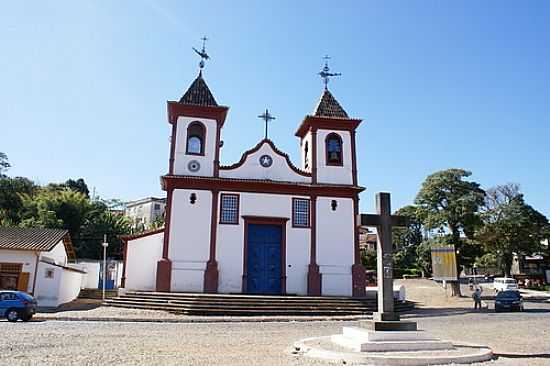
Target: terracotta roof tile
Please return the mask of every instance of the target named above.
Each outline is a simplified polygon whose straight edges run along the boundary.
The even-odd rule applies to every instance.
[[[31,251],[49,251],[55,247],[65,236],[68,236],[68,231],[60,229],[27,228],[10,227],[0,227],[0,249],[26,250]]]
[[[218,105],[214,97],[210,91],[205,81],[202,76],[202,73],[199,73],[198,77],[194,80],[192,84],[179,101],[179,103],[206,106],[218,106]]]
[[[328,89],[325,89],[314,111],[314,116],[321,117],[326,117],[349,118],[345,111],[331,93]]]

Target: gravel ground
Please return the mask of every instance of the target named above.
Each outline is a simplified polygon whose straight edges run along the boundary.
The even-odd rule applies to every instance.
[[[235,317],[229,322],[204,323],[207,317],[188,317],[164,312],[100,307],[92,303],[65,308],[60,312],[39,314],[49,319],[14,324],[0,319],[0,365],[167,365],[326,365],[325,362],[308,359],[291,354],[292,344],[299,339],[340,333],[342,325],[356,325],[356,321],[264,322],[240,322]],[[412,283],[409,279],[406,283],[408,297],[423,302],[416,311],[402,318],[418,321],[419,327],[443,339],[459,342],[475,343],[490,346],[500,358],[487,364],[497,366],[528,365],[537,366],[550,364],[550,302],[526,302],[526,311],[522,313],[493,313],[493,302],[487,301],[489,309],[478,312],[472,311],[470,298],[456,299],[445,297],[443,290],[431,281],[421,280]],[[118,318],[127,320],[123,322],[109,321],[55,321],[69,315],[72,319]],[[149,319],[157,322],[131,322],[132,319]]]
[[[293,356],[290,352],[292,343],[303,338],[339,333],[343,325],[355,325],[355,322],[191,323],[143,323],[121,322],[40,321],[14,324],[1,321],[0,365],[96,365],[100,364],[137,365],[149,364],[162,365],[321,365],[326,363]],[[490,346],[498,354],[505,354],[512,357],[502,357],[490,365],[550,365],[550,304],[528,303],[526,313],[508,313],[474,312],[464,309],[420,310],[418,314],[412,314],[406,317],[418,320],[420,327],[442,338],[460,342],[478,343]]]

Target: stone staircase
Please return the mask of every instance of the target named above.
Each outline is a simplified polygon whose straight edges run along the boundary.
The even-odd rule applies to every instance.
[[[376,300],[345,297],[272,296],[264,295],[224,294],[175,293],[129,291],[114,298],[108,299],[103,304],[107,306],[154,310],[162,310],[174,313],[194,315],[254,316],[262,316],[266,315],[275,316],[301,315],[305,316],[316,315],[331,316],[354,315],[368,315],[375,311],[377,307]],[[396,311],[402,312],[413,309],[414,305],[411,301],[395,301]]]
[[[102,290],[100,289],[81,289],[78,298],[85,299],[97,299],[101,300],[102,298]],[[118,296],[118,290],[106,290],[105,294],[106,298],[113,298]]]

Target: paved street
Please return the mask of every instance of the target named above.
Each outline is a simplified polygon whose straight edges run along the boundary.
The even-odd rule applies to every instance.
[[[0,320],[0,365],[56,365],[109,364],[140,365],[144,364],[171,365],[320,365],[324,363],[298,358],[289,354],[290,345],[300,338],[338,333],[343,324],[354,324],[354,322],[297,322],[275,323],[207,323],[196,324],[99,322],[76,322],[48,321],[13,324]],[[474,312],[469,309],[454,308],[433,310],[422,309],[405,317],[418,320],[420,327],[440,337],[458,342],[482,343],[493,347],[496,353],[506,355],[490,365],[550,365],[550,303],[527,303],[525,313],[495,313],[491,311]]]

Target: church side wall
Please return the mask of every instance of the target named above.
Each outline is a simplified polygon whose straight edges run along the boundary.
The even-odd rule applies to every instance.
[[[301,196],[232,192],[226,193],[238,193],[240,197],[239,225],[223,224],[218,224],[217,235],[217,257],[219,272],[219,293],[241,292],[242,284],[244,249],[244,222],[243,215],[288,218],[286,225],[286,290],[288,294],[294,294],[307,295],[307,271],[309,262],[310,228],[292,228],[292,198],[310,198]]]
[[[352,279],[351,268],[354,262],[354,216],[353,199],[341,198],[319,197],[317,200],[317,223],[316,228],[317,260],[322,276],[322,295],[352,296]],[[333,198],[337,203],[336,210],[332,210],[331,205]]]
[[[320,183],[345,184],[353,184],[352,163],[351,134],[347,131],[320,130],[317,133],[317,182]],[[343,161],[343,166],[330,166],[326,165],[326,151],[325,140],[328,134],[336,132],[342,139]]]
[[[206,264],[209,258],[212,195],[211,191],[177,189],[173,191],[170,227],[169,259],[172,261],[171,290],[175,292],[203,292],[204,276]],[[191,203],[190,197],[193,192],[196,196],[195,202]]]
[[[214,161],[216,146],[217,122],[211,119],[184,117],[179,117],[177,121],[176,142],[174,166],[174,174],[183,175],[214,176]],[[200,122],[206,127],[205,146],[204,156],[198,155],[186,155],[187,141],[187,129],[190,124],[196,121]],[[188,163],[193,160],[199,162],[201,168],[197,171],[193,172],[188,169]]]
[[[126,275],[125,288],[131,290],[155,291],[156,287],[156,279],[157,263],[162,257],[164,232],[147,236],[128,241],[126,265]],[[97,278],[94,285],[97,289]]]

